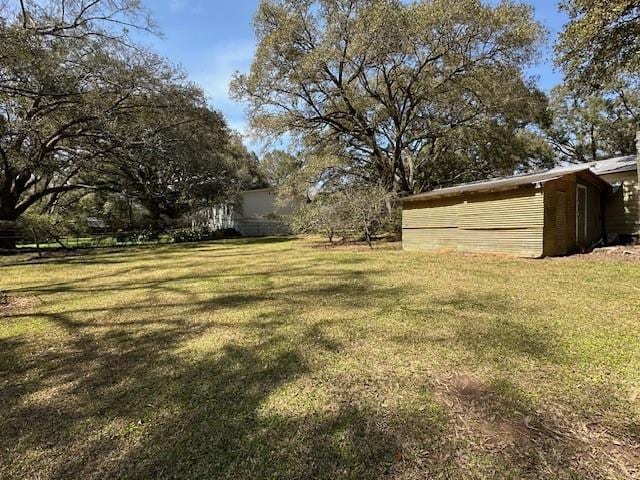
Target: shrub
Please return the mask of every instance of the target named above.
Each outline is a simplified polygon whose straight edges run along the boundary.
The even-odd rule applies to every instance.
[[[364,238],[370,246],[375,235],[381,232],[390,232],[396,230],[398,220],[395,208],[390,208],[393,202],[393,197],[382,186],[348,185],[343,185],[336,190],[329,192],[321,192],[310,202],[297,209],[291,220],[291,226],[294,231],[301,233],[317,233],[325,235],[331,242],[335,236],[346,238],[353,235],[360,238]]]
[[[218,230],[212,230],[205,228],[200,229],[181,229],[170,232],[170,238],[173,243],[197,242],[211,240],[217,240],[227,238],[233,238],[241,236],[235,229],[229,228]]]
[[[143,229],[145,230],[131,231],[121,231],[116,233],[115,237],[117,243],[144,243],[152,241],[158,239],[158,234],[149,229]]]

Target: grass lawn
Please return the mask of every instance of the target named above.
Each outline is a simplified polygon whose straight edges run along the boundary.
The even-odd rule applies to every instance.
[[[20,256],[1,260],[0,289],[9,292],[10,302],[0,312],[0,478],[216,478],[397,478],[640,478],[640,262],[583,257],[529,261],[502,257],[404,252],[388,246],[371,251],[361,247],[320,248],[308,240],[264,239],[104,250],[68,258],[30,259]]]

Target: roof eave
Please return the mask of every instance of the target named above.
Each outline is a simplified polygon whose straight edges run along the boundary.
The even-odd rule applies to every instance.
[[[611,170],[603,171],[596,171],[592,170],[592,172],[596,175],[600,176],[601,175],[606,175],[618,173],[630,172],[638,170],[636,165],[627,165],[629,166],[624,166],[616,168]]]
[[[486,189],[460,190],[458,191],[442,192],[435,191],[399,198],[400,203],[409,202],[414,202],[426,200],[430,200],[455,197],[460,196],[474,194],[478,194],[497,193],[534,187],[535,188],[539,188],[548,181],[560,178],[556,177],[546,180],[528,183],[524,184],[512,185],[501,187],[494,187]]]

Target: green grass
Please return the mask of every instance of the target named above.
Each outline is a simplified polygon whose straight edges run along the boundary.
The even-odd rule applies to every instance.
[[[105,250],[68,258],[5,258],[0,269],[0,290],[9,291],[10,302],[0,315],[0,478],[329,478],[638,478],[640,470],[640,262],[582,257],[534,261],[502,257],[402,252],[389,245],[372,251],[360,247],[320,248],[308,240],[263,239]]]
[[[161,235],[157,238],[151,239],[137,239],[133,238],[123,241],[119,241],[117,237],[109,234],[102,235],[62,236],[60,240],[64,246],[70,249],[83,249],[109,247],[136,246],[148,246],[152,245],[173,243],[170,234],[165,234]],[[36,244],[27,242],[18,244],[18,250],[26,250],[35,251],[38,249],[45,251],[60,251],[62,247],[61,244],[53,239],[47,239]]]

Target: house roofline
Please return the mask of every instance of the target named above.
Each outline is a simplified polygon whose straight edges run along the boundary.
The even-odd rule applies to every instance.
[[[402,202],[408,202],[434,199],[452,197],[465,194],[480,193],[490,193],[514,190],[525,187],[536,186],[573,174],[583,172],[596,178],[602,184],[610,186],[610,184],[591,171],[589,165],[582,164],[576,166],[558,171],[551,170],[543,172],[496,178],[489,180],[477,182],[461,184],[456,186],[438,189],[428,192],[403,197],[399,199]]]

